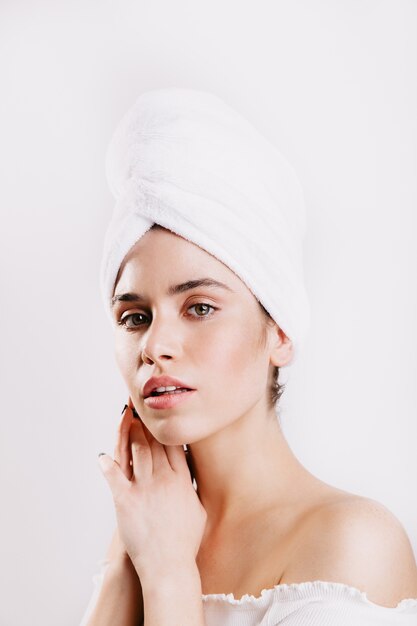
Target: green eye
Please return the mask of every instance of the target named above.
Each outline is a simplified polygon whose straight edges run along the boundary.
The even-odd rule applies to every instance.
[[[189,309],[191,309],[197,307],[204,307],[215,310],[214,309],[216,308],[206,303],[197,303],[197,304],[190,306]],[[198,317],[207,317],[210,315],[198,315]]]
[[[117,323],[120,326],[125,327],[125,329],[129,331],[133,331],[139,328],[147,323],[148,317],[144,313],[136,312],[138,313],[129,314],[119,320]],[[204,313],[190,316],[195,319],[203,321],[207,318],[212,316],[214,311],[218,310],[217,308],[207,303],[199,302],[195,304],[188,307],[187,311],[194,308],[198,307],[202,307],[202,312]],[[141,322],[135,323],[134,320],[136,318],[143,318],[146,320]],[[132,323],[128,325],[126,321],[132,318]]]

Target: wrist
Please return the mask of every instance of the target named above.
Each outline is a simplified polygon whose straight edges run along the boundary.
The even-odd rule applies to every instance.
[[[127,554],[113,557],[110,561],[106,572],[106,576],[110,577],[115,580],[122,580],[124,585],[126,581],[131,581],[136,584],[140,584],[137,572],[130,558]]]
[[[171,590],[186,587],[190,588],[192,587],[201,594],[201,580],[199,571],[195,560],[190,562],[168,562],[162,565],[158,565],[154,563],[140,572],[136,569],[137,575],[140,576],[141,583],[144,593],[151,593],[155,591],[169,593]]]

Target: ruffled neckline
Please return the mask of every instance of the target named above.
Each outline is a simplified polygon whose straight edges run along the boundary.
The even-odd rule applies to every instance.
[[[278,584],[273,587],[263,589],[258,597],[250,594],[245,594],[239,599],[235,598],[233,593],[224,593],[202,594],[202,600],[205,602],[222,602],[233,605],[254,607],[265,605],[271,595],[275,595],[279,601],[298,600],[304,598],[321,597],[335,597],[341,600],[346,599],[359,603],[365,604],[375,609],[383,611],[403,611],[412,608],[417,610],[417,598],[406,598],[402,600],[394,607],[388,607],[375,603],[368,599],[367,593],[344,583],[317,580],[298,583],[284,584]]]
[[[368,599],[367,593],[347,584],[338,582],[316,580],[287,584],[283,583],[262,590],[259,596],[245,594],[239,599],[235,598],[232,592],[227,594],[223,593],[205,594],[201,595],[202,600],[207,603],[211,602],[228,604],[245,608],[261,607],[270,601],[271,595],[275,595],[279,601],[289,601],[293,600],[330,597],[342,600],[348,600],[364,604],[376,610],[388,612],[412,610],[417,610],[417,598],[404,598],[394,607],[388,607],[375,603]],[[101,569],[99,577],[104,575],[104,571],[111,561],[103,559],[98,562]]]

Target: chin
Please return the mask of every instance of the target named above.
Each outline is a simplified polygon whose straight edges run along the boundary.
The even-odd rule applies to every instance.
[[[196,427],[195,419],[193,419],[193,424],[190,426],[183,417],[178,416],[178,419],[171,415],[168,419],[162,419],[152,420],[152,429],[148,427],[153,436],[163,445],[177,446],[192,443],[203,439],[207,434],[199,431]]]
[[[144,422],[146,427],[157,441],[163,445],[168,445],[172,446],[186,444],[187,435],[184,428],[173,427],[173,423],[167,420],[161,420],[160,418],[157,420],[149,419],[149,427],[144,420]]]

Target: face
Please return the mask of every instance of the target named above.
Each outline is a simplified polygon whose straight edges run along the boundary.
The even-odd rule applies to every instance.
[[[227,428],[240,419],[258,403],[266,403],[270,357],[268,335],[265,340],[265,322],[257,300],[242,281],[224,264],[194,244],[168,230],[157,228],[147,232],[128,253],[120,269],[113,296],[129,293],[140,294],[142,301],[116,301],[113,311],[115,326],[115,352],[117,362],[134,404],[144,423],[158,441],[166,445],[177,445],[199,441],[222,429]],[[144,401],[142,388],[150,376],[172,375],[196,390],[176,406],[165,409],[150,408]],[[201,286],[168,295],[168,287],[203,278],[210,278],[225,284],[229,289],[213,286]]]

